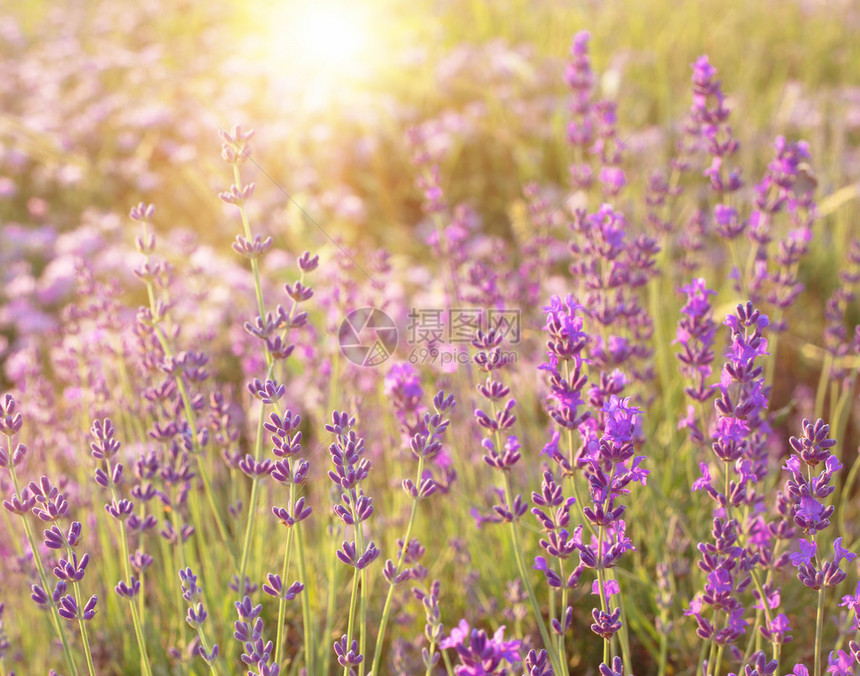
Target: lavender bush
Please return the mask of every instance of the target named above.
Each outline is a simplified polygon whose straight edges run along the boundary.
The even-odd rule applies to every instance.
[[[468,2],[482,39],[492,22],[503,39],[466,41],[445,2],[419,8],[446,28],[438,53],[404,50],[404,64],[433,81],[432,95],[404,82],[383,91],[346,79],[353,63],[294,82],[259,58],[239,37],[247,10],[226,1],[215,8],[190,2],[185,16],[165,7],[27,8],[0,19],[0,58],[10,74],[0,89],[9,112],[0,128],[0,487],[3,497],[0,543],[0,674],[110,674],[532,676],[666,674],[815,676],[860,673],[860,531],[857,520],[860,237],[856,222],[860,98],[829,55],[833,86],[820,91],[784,78],[779,113],[766,120],[775,83],[752,82],[725,46],[687,43],[683,73],[638,84],[629,50],[643,38],[605,7],[559,18],[570,52],[543,53],[530,38],[554,3],[537,3],[529,12]],[[780,6],[769,20],[789,32],[806,23],[828,30],[848,64],[860,62],[849,28],[860,21],[856,7]],[[741,7],[719,18],[676,9],[694,25],[731,26]],[[270,90],[297,102],[288,112],[269,94]],[[640,10],[647,20],[663,5],[648,0]],[[397,82],[379,63],[375,83]],[[329,114],[313,103],[324,84]]]

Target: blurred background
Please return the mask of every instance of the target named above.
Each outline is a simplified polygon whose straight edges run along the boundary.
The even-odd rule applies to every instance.
[[[562,202],[567,193],[570,152],[565,139],[569,94],[563,75],[573,33],[589,29],[599,97],[618,100],[619,137],[627,142],[626,163],[635,179],[618,208],[625,211],[642,196],[649,172],[668,163],[689,106],[691,62],[704,53],[718,69],[733,110],[734,133],[741,139],[741,164],[750,183],[763,173],[776,134],[808,140],[817,176],[825,242],[841,242],[856,222],[856,188],[860,167],[860,7],[854,2],[712,0],[678,3],[655,0],[594,2],[429,0],[285,1],[6,2],[0,25],[0,101],[0,277],[0,362],[27,336],[56,326],[56,315],[74,288],[75,258],[99,256],[98,266],[104,273],[129,282],[136,254],[125,215],[138,200],[156,204],[177,255],[195,244],[194,264],[227,277],[237,262],[225,244],[237,231],[236,214],[213,197],[231,183],[220,158],[217,131],[237,123],[257,129],[254,149],[257,166],[249,165],[245,178],[259,183],[250,211],[256,230],[274,236],[276,248],[295,253],[308,249],[339,253],[332,240],[368,252],[382,246],[400,268],[424,253],[431,225],[423,214],[407,131],[416,128],[440,167],[440,183],[450,204],[468,203],[484,232],[515,243],[523,232],[523,186],[534,181]],[[804,272],[808,288],[825,299],[837,281],[821,273],[841,263],[841,254],[824,245]]]
[[[748,2],[730,0],[678,3],[661,0],[577,2],[546,0],[475,2],[468,0],[359,0],[68,2],[6,0],[2,20],[2,115],[0,119],[0,217],[6,224],[67,230],[141,200],[156,203],[173,224],[213,238],[233,231],[211,194],[224,186],[216,132],[237,122],[256,128],[259,164],[316,219],[347,242],[369,237],[395,251],[413,248],[420,196],[410,177],[406,129],[423,124],[432,127],[443,164],[442,179],[453,203],[465,198],[485,217],[486,227],[503,233],[510,228],[506,214],[528,180],[565,185],[569,159],[564,137],[567,89],[562,77],[573,33],[589,29],[594,68],[601,76],[598,95],[619,100],[620,132],[643,163],[664,163],[684,112],[689,108],[690,63],[708,53],[731,97],[736,129],[747,157],[765,162],[775,133],[808,139],[824,194],[858,179],[860,116],[860,8],[853,2],[804,0]],[[301,232],[302,224],[273,185],[257,176],[270,232],[286,239]]]

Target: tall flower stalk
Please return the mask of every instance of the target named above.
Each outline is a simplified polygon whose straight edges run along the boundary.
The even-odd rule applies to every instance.
[[[219,510],[205,464],[190,390],[188,386],[185,368],[185,360],[176,354],[163,325],[170,305],[163,299],[157,299],[156,281],[166,272],[164,263],[153,261],[151,257],[155,249],[156,239],[151,223],[155,211],[154,206],[141,203],[131,209],[130,218],[142,224],[143,234],[136,239],[136,247],[145,258],[144,263],[135,270],[135,274],[143,281],[146,286],[149,305],[139,318],[154,333],[163,352],[168,371],[173,376],[181,398],[186,422],[188,426],[191,448],[219,534],[225,543],[229,541],[228,534]]]
[[[335,554],[343,564],[353,569],[353,579],[346,633],[332,647],[342,668],[344,676],[348,676],[352,668],[358,667],[363,675],[366,649],[366,569],[381,553],[372,541],[365,545],[362,523],[373,514],[372,499],[362,491],[361,482],[367,478],[372,463],[365,457],[365,440],[354,432],[355,418],[344,412],[333,412],[331,423],[326,425],[326,430],[336,436],[329,448],[334,468],[327,474],[340,492],[340,503],[333,506],[334,515],[345,525],[353,528],[355,540],[343,542]],[[361,605],[361,616],[356,630],[354,621],[357,605]]]
[[[412,571],[408,568],[404,568],[404,560],[410,543],[418,509],[419,502],[428,498],[436,492],[437,486],[432,476],[425,472],[425,463],[429,462],[442,451],[442,436],[450,423],[450,418],[446,417],[453,411],[455,404],[453,395],[446,395],[441,389],[433,399],[435,413],[426,412],[420,424],[415,426],[419,429],[411,436],[410,449],[412,455],[418,460],[415,480],[407,479],[402,482],[403,489],[412,502],[404,536],[401,540],[396,562],[389,558],[385,564],[383,573],[389,585],[382,612],[373,660],[371,674],[378,674],[385,636],[396,586],[412,578]]]
[[[208,616],[202,601],[202,588],[197,585],[197,577],[189,567],[179,571],[181,586],[182,597],[189,605],[186,616],[186,621],[197,633],[200,643],[200,647],[197,652],[204,661],[208,665],[213,676],[218,676],[220,672],[217,663],[219,652],[219,647],[217,643],[210,645],[204,626]]]
[[[245,327],[248,332],[263,343],[263,352],[266,365],[265,382],[274,378],[276,365],[289,357],[295,347],[287,342],[288,331],[306,325],[307,314],[296,312],[299,303],[308,300],[312,295],[312,290],[303,285],[305,271],[314,270],[319,259],[306,254],[299,261],[302,277],[298,282],[286,285],[286,290],[291,299],[291,306],[288,311],[279,305],[274,313],[267,313],[260,274],[259,259],[272,248],[272,237],[253,236],[244,203],[254,195],[255,183],[243,184],[239,167],[251,157],[250,139],[255,135],[253,130],[244,131],[236,124],[231,132],[221,131],[222,145],[222,158],[232,167],[234,182],[229,191],[220,194],[221,199],[226,203],[234,205],[239,209],[243,234],[237,236],[232,248],[235,252],[249,261],[253,276],[258,315],[253,322],[246,322]],[[258,508],[261,474],[252,473],[251,477],[252,483],[247,524],[239,563],[238,576],[240,588],[245,582]],[[253,462],[263,463],[262,454],[265,432],[265,401],[259,415],[254,449]],[[307,660],[312,660],[312,649],[308,654]]]
[[[241,656],[242,662],[249,667],[246,673],[250,676],[278,676],[280,672],[280,666],[272,660],[273,645],[271,641],[264,642],[263,635],[263,621],[261,617],[262,605],[254,605],[250,598],[246,595],[241,602],[237,601],[235,605],[239,619],[234,624],[234,638],[242,644],[244,651]]]
[[[790,438],[790,445],[794,453],[782,468],[792,475],[786,485],[786,491],[794,503],[791,510],[794,523],[807,537],[799,541],[800,551],[790,555],[791,562],[797,568],[797,576],[803,585],[817,592],[817,604],[813,676],[820,676],[823,668],[822,643],[824,627],[823,609],[826,589],[834,587],[846,579],[847,575],[840,567],[842,559],[850,562],[858,556],[842,546],[842,536],[832,541],[834,559],[824,559],[819,547],[822,543],[818,533],[828,528],[835,509],[833,505],[824,506],[822,500],[832,494],[835,489],[830,483],[834,475],[842,469],[842,463],[830,452],[837,442],[829,437],[830,426],[819,419],[814,423],[804,419],[802,426],[802,436]]]
[[[772,589],[766,589],[757,569],[763,562],[748,544],[755,521],[745,516],[761,502],[762,496],[753,489],[766,476],[767,460],[763,439],[769,429],[766,418],[769,390],[764,381],[764,369],[756,362],[767,353],[768,343],[763,331],[769,324],[768,318],[747,302],[736,307],[735,313],[728,315],[724,323],[731,329],[731,344],[723,370],[714,406],[716,419],[712,427],[713,451],[721,466],[720,477],[712,478],[708,463],[699,463],[703,475],[693,483],[693,491],[703,490],[717,503],[712,530],[714,541],[698,543],[702,557],[700,567],[707,575],[704,593],[695,598],[685,613],[695,618],[699,637],[710,642],[706,668],[718,676],[725,647],[730,646],[746,631],[744,592],[752,585],[769,627],[775,627],[773,613],[780,596]],[[700,322],[707,326],[707,307],[702,304]],[[780,642],[772,635],[773,657],[777,657]],[[709,621],[702,612],[709,606],[714,608],[714,614]]]
[[[90,558],[88,553],[83,554],[79,559],[74,549],[80,543],[82,527],[81,522],[73,521],[66,532],[55,523],[69,514],[68,502],[57,486],[52,485],[47,476],[42,476],[38,482],[30,482],[29,489],[35,500],[33,512],[42,522],[54,524],[44,532],[44,545],[51,549],[65,551],[65,557],[60,557],[53,571],[60,584],[71,586],[75,595],[67,594],[59,599],[58,613],[64,619],[77,622],[90,676],[95,676],[95,669],[88,635],[87,624],[96,615],[97,596],[93,595],[84,604],[81,586]],[[38,590],[34,589],[33,598],[37,603]],[[42,601],[47,602],[47,594],[43,593]]]
[[[299,524],[309,516],[312,510],[306,503],[305,498],[297,496],[297,491],[304,483],[309,467],[308,461],[296,457],[301,449],[302,432],[298,430],[302,418],[288,410],[281,413],[276,403],[279,412],[270,414],[270,421],[266,423],[266,428],[271,434],[274,445],[273,452],[278,459],[275,463],[271,473],[272,478],[282,484],[289,486],[289,499],[286,506],[274,506],[271,511],[287,529],[281,575],[268,574],[268,583],[262,587],[264,592],[279,599],[277,636],[275,643],[275,661],[280,665],[284,646],[283,641],[284,620],[287,604],[305,589],[303,583],[299,580],[285,588],[290,562],[293,543]],[[309,654],[305,658],[309,665],[313,663],[313,655]]]
[[[7,512],[19,515],[22,521],[41,585],[33,585],[31,597],[37,605],[50,611],[54,628],[62,644],[65,662],[71,674],[77,676],[78,672],[59,612],[59,603],[66,589],[66,582],[60,581],[54,586],[50,584],[44,565],[39,554],[39,547],[27,518],[28,514],[35,506],[36,500],[28,486],[22,489],[16,468],[24,462],[28,451],[24,444],[18,443],[13,446],[13,438],[17,436],[23,425],[23,417],[14,399],[10,394],[6,394],[0,402],[0,431],[7,439],[6,449],[0,448],[0,466],[8,470],[14,489],[13,495],[2,503]]]
[[[141,657],[141,665],[144,676],[150,676],[152,672],[138,607],[134,601],[140,591],[141,583],[131,572],[131,561],[127,540],[126,521],[133,516],[134,505],[132,501],[120,498],[118,488],[123,480],[124,466],[114,459],[122,445],[115,437],[115,430],[111,421],[107,418],[101,421],[97,420],[93,422],[91,429],[93,440],[91,444],[91,453],[96,460],[105,465],[103,469],[100,465],[95,471],[95,482],[109,490],[112,500],[106,504],[106,511],[118,524],[120,534],[119,538],[125,575],[125,580],[121,580],[117,585],[116,590],[119,596],[130,601],[130,607],[134,629]]]
[[[507,524],[521,580],[526,590],[541,637],[557,673],[562,673],[557,642],[552,641],[525,564],[518,526],[520,519],[529,507],[519,494],[514,496],[509,472],[521,458],[519,441],[514,435],[508,435],[506,441],[502,442],[502,433],[510,431],[516,421],[514,410],[517,402],[511,395],[510,388],[495,376],[496,372],[506,366],[508,362],[500,347],[504,335],[492,329],[486,333],[479,329],[471,343],[477,350],[474,361],[480,371],[486,374],[486,380],[478,385],[478,391],[489,406],[489,413],[479,408],[475,409],[474,414],[477,422],[486,435],[482,443],[485,452],[483,461],[501,474],[500,504],[494,505],[492,514],[483,520]]]

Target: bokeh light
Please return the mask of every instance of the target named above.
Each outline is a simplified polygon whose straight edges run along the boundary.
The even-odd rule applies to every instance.
[[[367,2],[350,2],[346,0],[298,0],[287,2],[266,2],[248,5],[244,29],[246,38],[243,48],[245,55],[260,62],[260,66],[270,70],[278,77],[295,84],[306,106],[330,99],[344,88],[354,88],[369,81],[379,74],[391,45],[392,34],[397,28],[384,4]]]

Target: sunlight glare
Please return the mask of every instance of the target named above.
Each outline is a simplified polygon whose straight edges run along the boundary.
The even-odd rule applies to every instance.
[[[367,4],[353,0],[292,0],[273,5],[261,20],[266,29],[260,37],[263,43],[258,45],[276,67],[303,81],[324,87],[342,84],[347,81],[354,82],[371,74],[374,59],[379,57],[378,48],[374,46],[373,25]]]

